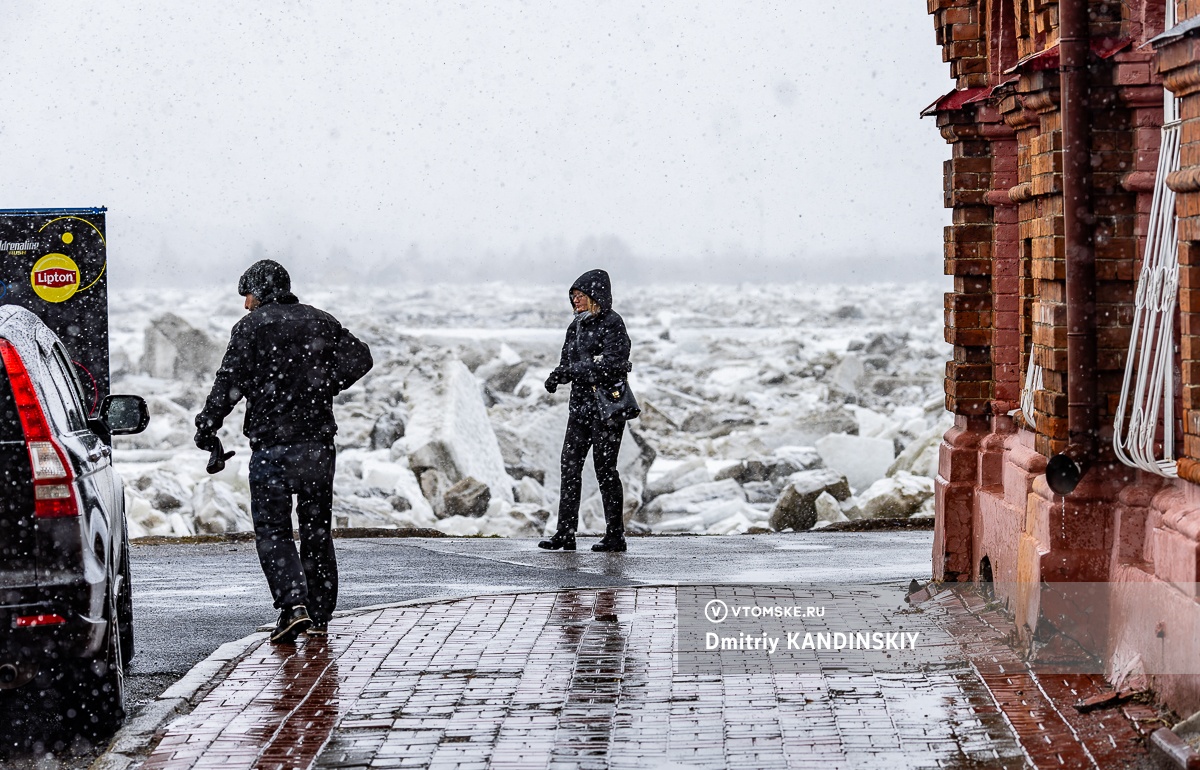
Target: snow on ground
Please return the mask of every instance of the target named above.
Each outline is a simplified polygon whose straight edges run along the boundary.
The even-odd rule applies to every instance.
[[[614,306],[624,317],[633,342],[631,384],[643,407],[642,418],[628,425],[620,459],[630,529],[724,534],[762,527],[805,529],[868,516],[930,515],[939,438],[949,425],[940,384],[949,348],[942,340],[941,287],[931,284],[871,285],[697,285],[618,287]],[[569,386],[549,395],[541,385],[556,362],[571,313],[565,289],[545,285],[438,285],[411,291],[349,287],[297,292],[303,300],[330,311],[371,346],[376,365],[367,378],[336,398],[339,450],[334,513],[336,527],[431,527],[456,535],[534,536],[552,530],[556,522],[561,447]],[[226,421],[221,440],[238,453],[216,477],[204,473],[207,456],[191,444],[194,416],[203,403],[230,329],[245,311],[233,290],[202,289],[193,291],[114,292],[111,298],[113,392],[139,393],[148,400],[153,420],[145,434],[117,439],[116,465],[124,478],[132,535],[249,531],[248,446],[240,433],[241,408]],[[603,531],[602,511],[590,462],[585,471],[581,531]]]

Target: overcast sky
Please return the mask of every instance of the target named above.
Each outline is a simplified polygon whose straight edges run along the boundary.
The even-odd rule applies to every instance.
[[[653,266],[695,266],[690,278],[939,277],[941,228],[949,220],[941,204],[941,164],[949,150],[920,109],[953,86],[922,2],[801,1],[501,2],[418,0],[411,2],[8,2],[0,5],[0,208],[108,205],[111,276],[118,281],[206,280],[239,273],[256,256],[272,256],[328,280],[542,277],[553,281],[599,264],[646,279],[665,277]]]

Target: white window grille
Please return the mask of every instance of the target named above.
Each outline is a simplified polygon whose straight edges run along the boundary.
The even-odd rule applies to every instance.
[[[1174,409],[1174,327],[1179,278],[1175,193],[1166,186],[1166,175],[1179,168],[1180,144],[1179,102],[1167,91],[1164,100],[1164,124],[1145,253],[1135,296],[1134,315],[1123,382],[1114,423],[1113,445],[1116,455],[1124,464],[1166,477],[1176,477]],[[1160,424],[1162,428],[1161,457],[1156,451]],[[1168,16],[1172,16],[1173,4],[1168,2]],[[1168,29],[1174,23],[1168,18]]]
[[[1031,429],[1036,429],[1034,414],[1034,394],[1043,388],[1043,380],[1042,367],[1035,363],[1032,344],[1031,342],[1026,372],[1025,382],[1020,395],[1020,411],[1025,422]]]

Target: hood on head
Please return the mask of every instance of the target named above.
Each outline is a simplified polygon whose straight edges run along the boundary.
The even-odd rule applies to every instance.
[[[612,298],[610,278],[607,272],[601,269],[593,269],[580,276],[571,286],[571,291],[577,290],[585,294],[598,304],[604,312],[612,308]]]
[[[289,294],[291,289],[290,276],[285,268],[274,260],[264,259],[253,264],[242,274],[238,284],[238,293],[244,296],[250,294],[254,296],[263,304],[280,299]]]

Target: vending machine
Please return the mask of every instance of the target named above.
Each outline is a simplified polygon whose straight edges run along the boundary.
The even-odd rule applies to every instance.
[[[90,401],[92,413],[109,393],[109,362],[105,216],[106,208],[0,210],[0,304],[18,304],[37,314],[64,342],[76,366],[79,379]]]

